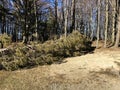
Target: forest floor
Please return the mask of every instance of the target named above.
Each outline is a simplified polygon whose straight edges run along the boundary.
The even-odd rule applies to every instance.
[[[54,64],[50,65],[40,66],[30,69],[19,70],[13,71],[0,71],[0,90],[120,90],[120,49],[116,49],[112,48],[108,49],[100,48],[102,49],[97,49],[92,53],[87,54],[82,56],[74,57],[65,59],[63,63],[59,64]]]

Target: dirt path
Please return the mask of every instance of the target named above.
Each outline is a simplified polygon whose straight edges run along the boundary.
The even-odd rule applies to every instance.
[[[0,90],[43,90],[120,90],[120,50],[117,49],[113,51],[112,49],[104,51],[102,50],[96,50],[95,53],[89,54],[82,56],[70,58],[65,59],[64,63],[60,64],[54,64],[50,66],[40,66],[32,69],[13,71],[15,72],[5,72],[1,71],[0,74]]]

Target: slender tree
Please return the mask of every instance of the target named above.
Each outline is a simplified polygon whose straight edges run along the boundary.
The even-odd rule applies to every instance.
[[[116,0],[112,0],[112,5],[113,9],[112,14],[112,42],[114,45],[115,41],[115,23],[116,11]]]
[[[98,48],[99,43],[99,39],[100,35],[99,37],[100,33],[100,26],[99,28],[100,22],[100,0],[98,0],[97,3],[98,7],[97,14],[97,38],[96,47]]]
[[[119,47],[120,39],[120,0],[117,0],[117,29],[116,36],[115,47]]]
[[[106,2],[105,12],[106,10],[105,15],[106,16],[105,19],[106,19],[105,22],[105,38],[104,45],[105,49],[107,46],[107,42],[108,30],[108,0],[104,1]]]
[[[76,12],[75,13],[76,7],[75,8],[76,4],[75,6],[76,2],[75,1],[77,0],[72,0],[72,22],[71,31],[69,32],[72,32],[75,28],[75,14]]]
[[[38,40],[38,28],[37,15],[37,9],[36,0],[34,0],[34,8],[35,20],[35,28],[36,36],[36,40]]]
[[[57,34],[58,28],[58,0],[55,0],[55,34]]]
[[[65,13],[64,11],[65,16],[65,20],[64,25],[65,23],[64,28],[64,33],[66,38],[67,34],[67,30],[68,20],[68,0],[65,0],[64,4],[66,7],[64,9]]]

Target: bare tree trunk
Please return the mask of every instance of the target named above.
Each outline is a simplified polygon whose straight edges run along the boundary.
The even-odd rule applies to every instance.
[[[62,26],[62,31],[61,31],[63,35],[64,29],[65,18],[64,11],[64,0],[62,0],[62,24],[63,28]]]
[[[92,28],[92,7],[90,10],[88,23],[88,30],[89,28],[88,32],[88,36],[91,40]]]
[[[117,30],[116,39],[114,47],[119,47],[120,39],[120,0],[117,0],[117,29],[116,27]]]
[[[100,35],[99,36],[100,30],[100,26],[99,28],[100,22],[100,0],[98,0],[97,5],[98,5],[98,9],[97,22],[97,38],[96,47],[98,48],[99,43],[99,39]]]
[[[116,6],[115,8],[116,3],[115,0],[113,0],[113,9],[112,16],[113,14],[112,21],[112,41],[113,45],[115,41],[115,22],[116,10]]]
[[[55,34],[57,34],[58,24],[58,0],[55,0]]]
[[[23,43],[27,44],[28,40],[28,2],[29,1],[25,0],[25,15],[24,19],[25,21],[24,30],[25,28],[23,38]]]
[[[2,19],[2,29],[1,30],[3,35],[5,32],[5,16],[3,16]]]
[[[90,38],[92,42],[93,38],[93,32],[92,23],[93,25],[92,21],[93,17],[92,19],[93,13],[92,15],[93,10],[92,8],[91,12],[90,17],[91,15],[90,20],[90,25],[91,31]]]
[[[75,28],[75,0],[72,0],[72,22],[71,31],[69,32],[72,32]]]
[[[115,44],[115,47],[119,47],[120,37],[120,16],[119,14],[118,18],[117,31]]]
[[[104,48],[108,47],[107,46],[107,42],[108,30],[108,0],[106,0],[106,6],[105,10],[106,8],[105,16],[106,20],[105,21],[105,35]]]
[[[65,19],[64,32],[66,38],[67,34],[67,30],[68,20],[68,0],[65,0],[65,3],[64,3],[66,7],[64,8],[65,10],[64,14],[65,12]]]
[[[34,8],[35,20],[35,28],[36,36],[36,40],[38,40],[38,32],[37,27],[38,29],[37,20],[37,9],[36,11],[37,7],[36,4],[36,0],[34,0]]]

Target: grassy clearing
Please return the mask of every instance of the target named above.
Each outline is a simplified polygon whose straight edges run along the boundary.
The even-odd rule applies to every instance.
[[[62,90],[66,89],[64,90],[74,90],[72,89],[77,88],[75,87],[80,85],[76,83],[70,83],[70,81],[68,80],[64,80],[66,81],[62,82],[63,80],[60,79],[60,82],[59,80],[57,81],[53,81],[55,80],[51,77],[49,77],[49,74],[44,73],[46,72],[50,73],[50,70],[48,69],[45,68],[47,67],[40,67],[38,68],[33,69],[18,71],[13,72],[9,71],[5,71],[7,72],[3,71],[3,73],[1,70],[0,75],[0,90],[55,90],[57,89]]]

